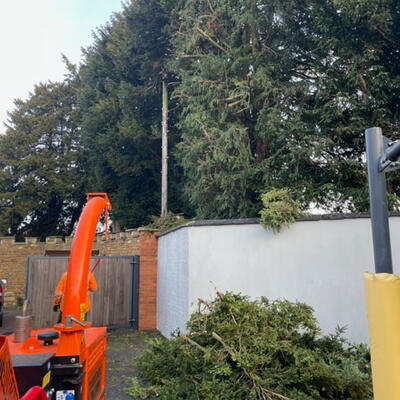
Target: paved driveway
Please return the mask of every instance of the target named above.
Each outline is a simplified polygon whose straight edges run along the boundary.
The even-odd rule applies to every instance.
[[[141,354],[147,346],[146,340],[160,336],[159,332],[141,332],[128,329],[116,329],[108,332],[107,339],[107,360],[106,383],[106,399],[121,400],[132,400],[134,398],[125,393],[124,389],[131,385],[131,380],[137,373],[137,369],[133,362],[134,358]],[[138,398],[134,400],[142,400]]]

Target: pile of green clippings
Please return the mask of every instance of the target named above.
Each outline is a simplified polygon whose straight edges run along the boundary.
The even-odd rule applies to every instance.
[[[139,368],[139,379],[146,384],[141,386],[137,378],[132,379],[132,386],[125,390],[134,397],[179,400],[201,399],[218,400],[276,400],[281,399],[306,400],[329,399],[372,399],[372,390],[368,347],[364,345],[353,345],[342,337],[343,330],[339,329],[335,335],[322,336],[312,309],[304,303],[292,303],[288,301],[277,301],[271,302],[264,298],[259,301],[250,301],[248,297],[230,293],[218,294],[214,302],[199,301],[199,310],[191,316],[187,334],[178,334],[170,340],[157,340],[152,342],[147,351],[135,361]]]

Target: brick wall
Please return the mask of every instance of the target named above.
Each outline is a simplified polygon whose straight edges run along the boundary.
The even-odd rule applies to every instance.
[[[60,237],[47,237],[45,242],[40,242],[38,238],[31,237],[25,239],[25,242],[15,243],[14,237],[0,237],[0,279],[7,279],[7,283],[5,293],[5,299],[6,307],[15,305],[19,296],[22,300],[25,296],[27,262],[28,256],[44,256],[46,250],[70,250],[73,238],[68,237],[64,240]],[[124,232],[110,234],[106,242],[104,235],[97,235],[93,247],[94,250],[98,250],[100,255],[130,255],[139,254],[139,233],[135,230],[131,230]]]
[[[139,295],[139,330],[157,329],[157,274],[158,232],[146,230],[140,230],[140,272]]]

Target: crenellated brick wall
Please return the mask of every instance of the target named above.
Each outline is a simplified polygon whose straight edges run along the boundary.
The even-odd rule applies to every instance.
[[[70,250],[73,238],[69,237],[65,238],[53,236],[47,237],[45,242],[40,242],[38,238],[34,237],[29,237],[25,238],[25,242],[15,242],[14,237],[0,237],[0,279],[7,279],[7,284],[5,290],[5,302],[6,306],[14,306],[19,298],[24,299],[25,293],[27,262],[28,256],[44,256],[46,250]],[[97,235],[93,247],[94,250],[98,250],[100,255],[130,255],[139,254],[139,233],[136,229],[108,235],[108,240],[105,240],[104,235]]]

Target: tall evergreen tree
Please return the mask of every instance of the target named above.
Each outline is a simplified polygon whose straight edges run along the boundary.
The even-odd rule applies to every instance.
[[[166,29],[168,21],[168,13],[159,0],[134,0],[125,6],[123,12],[115,15],[110,24],[97,32],[93,46],[87,49],[84,63],[80,71],[83,87],[80,104],[82,112],[83,143],[88,153],[90,169],[90,187],[94,190],[108,191],[113,202],[113,216],[125,227],[137,226],[148,222],[151,215],[158,215],[160,210],[161,160],[161,82],[164,60],[169,51],[169,39]],[[170,206],[172,210],[182,207],[176,192],[180,173],[171,162],[170,181]],[[176,133],[170,130],[170,146],[176,142]]]
[[[48,235],[70,235],[79,216],[84,200],[86,178],[83,157],[80,147],[80,130],[77,124],[77,97],[78,81],[73,67],[69,65],[71,73],[64,82],[56,83],[49,82],[37,85],[26,101],[15,100],[15,108],[9,115],[9,123],[5,135],[0,137],[0,234],[29,235],[44,237]]]
[[[342,104],[348,120],[346,128],[342,123],[342,129],[348,142],[337,144],[342,148],[342,152],[348,151],[351,136],[354,141],[354,148],[364,150],[364,136],[354,138],[356,130],[363,131],[366,127],[381,126],[385,135],[392,139],[399,139],[398,134],[400,127],[400,105],[398,100],[400,95],[400,3],[395,0],[381,0],[376,2],[369,0],[334,0],[336,11],[341,14],[342,27],[333,27],[335,40],[335,53],[341,60],[342,68],[331,68],[329,76],[334,84],[330,85],[325,97],[329,96]],[[397,174],[389,174],[388,188],[391,195],[388,200],[392,208],[399,208],[400,180]],[[359,205],[361,209],[368,208],[367,196],[364,196],[364,202]]]
[[[180,120],[183,139],[179,149],[186,176],[186,192],[200,217],[226,217],[255,216],[260,207],[259,194],[272,188],[289,187],[305,208],[311,203],[330,210],[365,210],[368,206],[365,173],[362,157],[364,150],[363,130],[374,124],[397,127],[397,105],[391,100],[398,96],[398,38],[395,26],[399,13],[394,1],[381,1],[378,6],[372,1],[293,0],[285,2],[273,0],[188,0],[175,22],[173,69],[179,71],[182,83],[174,92],[183,109]],[[376,8],[380,9],[380,22],[385,29],[391,28],[390,34],[380,32],[369,22],[377,17]]]

